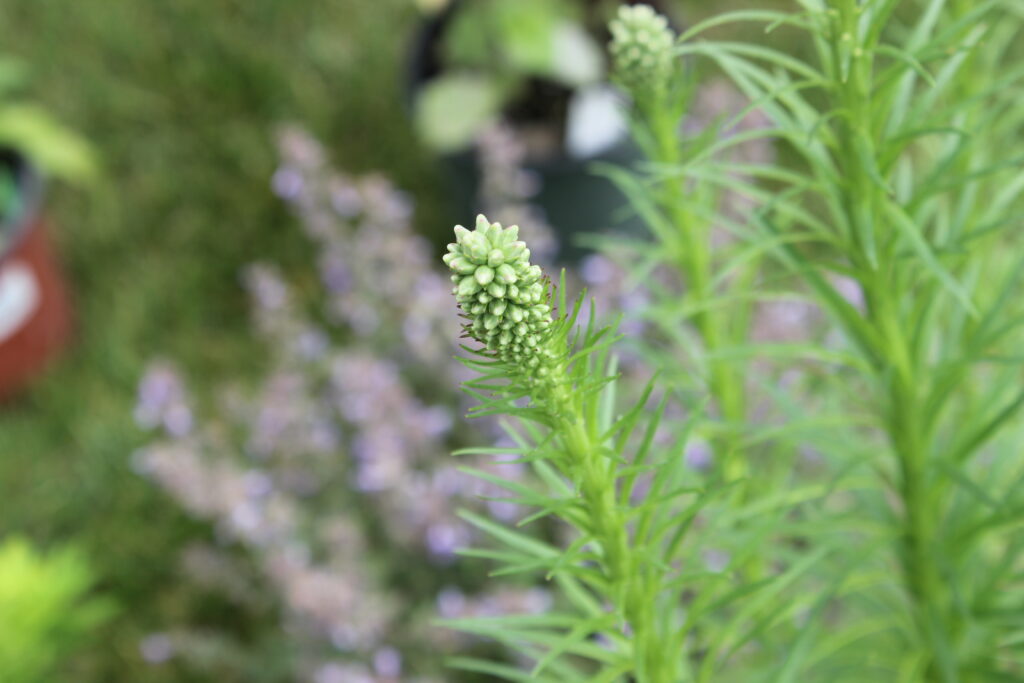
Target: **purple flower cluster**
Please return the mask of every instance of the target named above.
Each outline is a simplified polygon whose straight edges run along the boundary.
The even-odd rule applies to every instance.
[[[218,413],[197,420],[179,376],[168,363],[154,363],[141,382],[136,417],[140,426],[161,431],[162,437],[135,455],[136,468],[164,489],[192,514],[213,523],[218,543],[184,564],[197,580],[245,603],[244,581],[224,582],[236,564],[229,547],[240,544],[259,567],[258,583],[271,589],[285,608],[281,632],[298,655],[295,681],[429,681],[405,676],[406,669],[422,671],[403,653],[459,646],[453,636],[425,626],[434,615],[436,595],[411,593],[389,580],[395,557],[420,556],[417,572],[436,572],[440,586],[457,549],[474,541],[471,529],[454,514],[459,507],[486,505],[490,513],[509,520],[521,512],[505,502],[480,500],[503,495],[495,487],[458,471],[448,454],[454,445],[487,437],[452,431],[462,398],[457,390],[466,370],[456,362],[452,331],[458,328],[446,277],[434,268],[430,246],[412,231],[410,200],[380,177],[354,178],[330,170],[316,141],[291,128],[279,137],[283,161],[272,182],[274,191],[289,204],[316,248],[322,296],[304,297],[274,265],[254,264],[242,276],[252,302],[254,327],[270,352],[263,381],[256,388],[240,383],[223,389]],[[188,654],[197,645],[194,636],[170,632],[149,637],[142,645],[144,657],[155,662]],[[505,587],[499,596],[466,595],[466,602],[528,608],[532,588]],[[473,461],[473,465],[512,479],[527,476],[523,465]]]
[[[159,428],[176,438],[184,438],[191,433],[194,423],[192,411],[186,400],[184,387],[178,375],[171,366],[163,362],[153,362],[139,385],[134,418],[140,426],[147,429]]]
[[[446,276],[433,267],[431,246],[412,229],[413,208],[409,198],[379,175],[356,179],[329,169],[318,144],[298,129],[285,129],[279,138],[284,163],[275,175],[274,187],[297,214],[306,233],[317,247],[319,276],[329,298],[328,319],[375,349],[384,349],[418,365],[451,365],[455,347],[448,333],[458,316],[448,304],[450,285]]]

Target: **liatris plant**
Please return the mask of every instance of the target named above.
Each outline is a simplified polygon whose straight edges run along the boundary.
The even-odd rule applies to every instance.
[[[518,446],[505,452],[534,468],[539,484],[506,482],[511,499],[534,510],[521,523],[552,516],[574,531],[563,543],[545,542],[485,519],[474,518],[500,545],[471,552],[499,563],[498,574],[541,573],[559,587],[555,611],[541,617],[462,621],[455,625],[511,644],[536,663],[531,677],[496,661],[458,659],[455,664],[510,680],[593,681],[997,681],[1024,677],[1021,597],[1024,462],[1014,445],[1021,434],[1020,355],[1024,318],[1014,295],[1022,269],[1015,231],[1024,204],[1020,33],[1024,16],[1016,3],[944,0],[802,0],[800,12],[748,11],[712,17],[673,41],[667,22],[645,8],[624,8],[612,28],[617,81],[632,97],[636,139],[651,161],[634,170],[608,169],[650,228],[650,239],[610,242],[615,254],[629,248],[631,277],[651,282],[652,305],[639,316],[659,333],[639,345],[663,378],[632,405],[619,406],[611,330],[577,323],[583,298],[569,308],[564,283],[555,289],[531,265],[514,232],[481,219],[474,231],[459,229],[446,257],[472,344],[466,363],[481,375],[465,386],[481,403],[474,413],[504,415]],[[700,79],[714,71],[724,74],[749,101],[734,117],[696,128],[687,120]],[[767,45],[702,39],[706,31],[756,21],[771,29]],[[781,298],[801,302],[793,328],[765,334],[767,304]],[[687,443],[696,433],[706,437],[713,456],[695,472],[686,466]],[[746,156],[751,142],[774,147],[778,154]],[[676,281],[649,279],[654,270],[673,272]]]
[[[750,217],[749,227],[806,286],[841,331],[845,370],[836,373],[849,410],[864,414],[885,441],[880,445],[862,431],[863,463],[848,463],[871,483],[858,482],[854,509],[829,523],[857,525],[855,552],[869,559],[847,581],[844,621],[805,638],[815,647],[832,649],[838,657],[797,660],[818,675],[867,651],[883,676],[914,680],[982,680],[1021,676],[1023,658],[1013,634],[1020,621],[1003,617],[1021,610],[1011,594],[1021,562],[1018,539],[1010,532],[1020,505],[1016,484],[1024,465],[1011,446],[1021,400],[1014,349],[1023,329],[1010,294],[1017,286],[1018,267],[1012,256],[1022,198],[1019,180],[1022,110],[1016,98],[1022,74],[1017,43],[1022,15],[1006,2],[803,2],[803,14],[739,13],[694,28],[686,38],[698,37],[710,23],[756,20],[785,25],[816,48],[804,61],[770,48],[686,41],[678,52],[709,57],[772,119],[770,134],[796,159],[787,169],[755,164],[743,170],[773,187],[728,180],[764,202]],[[676,167],[681,177],[721,178],[729,165],[704,157]],[[850,278],[863,293],[863,308],[846,299],[835,283],[837,277]]]
[[[575,669],[556,657],[568,653],[591,657],[619,675],[633,670],[650,681],[677,681],[680,660],[669,656],[674,635],[652,608],[667,587],[659,580],[661,574],[629,535],[631,485],[619,492],[618,484],[636,479],[637,472],[622,468],[610,452],[610,444],[626,441],[641,421],[644,401],[624,421],[613,423],[602,398],[612,377],[605,377],[610,330],[590,327],[576,345],[573,339],[579,304],[567,312],[563,277],[559,316],[553,316],[551,285],[537,266],[529,264],[530,250],[518,238],[518,227],[505,228],[480,216],[473,232],[457,225],[455,241],[443,259],[452,271],[453,292],[466,318],[465,333],[484,345],[477,358],[465,362],[483,375],[466,386],[479,396],[491,395],[476,412],[515,415],[551,429],[551,436],[522,451],[553,490],[546,493],[524,491],[516,482],[503,482],[508,489],[523,493],[522,502],[541,509],[540,516],[556,513],[580,532],[565,554],[535,539],[476,518],[472,520],[504,541],[509,548],[493,556],[502,560],[509,572],[543,569],[551,573],[578,601],[576,606],[583,612],[563,637],[553,638],[550,629],[564,629],[567,616],[548,615],[516,624],[490,624],[486,619],[460,623],[464,628],[521,643],[538,661],[534,676],[550,667],[557,680],[582,680],[586,669]],[[474,660],[456,660],[461,667],[500,674],[505,668]],[[613,604],[607,610],[587,592],[586,586],[598,585]],[[587,640],[598,632],[613,636],[606,649]]]
[[[451,620],[450,625],[508,643],[535,661],[531,680],[618,681],[629,675],[642,682],[674,682],[694,676],[694,664],[683,653],[704,648],[704,625],[728,616],[723,625],[733,647],[779,618],[807,605],[786,589],[822,555],[818,553],[777,570],[758,584],[733,586],[742,576],[724,573],[733,554],[743,557],[743,543],[764,533],[762,524],[740,525],[753,512],[740,501],[718,520],[706,514],[716,500],[729,495],[730,486],[719,479],[701,479],[684,456],[689,429],[702,420],[701,406],[684,405],[690,415],[664,432],[660,421],[669,409],[679,410],[671,392],[657,391],[653,381],[624,413],[616,403],[619,380],[611,347],[616,338],[612,327],[600,327],[592,310],[585,328],[577,327],[584,297],[569,306],[564,275],[555,298],[553,285],[529,259],[529,249],[517,237],[516,227],[505,228],[480,216],[473,231],[459,227],[444,259],[452,271],[453,293],[466,319],[465,334],[481,345],[463,362],[481,375],[465,385],[481,402],[471,415],[500,414],[519,421],[509,429],[517,445],[503,449],[467,449],[466,453],[504,453],[533,466],[540,488],[479,473],[509,491],[510,500],[531,511],[519,525],[553,515],[571,530],[564,549],[469,513],[465,517],[500,541],[501,549],[469,552],[501,563],[500,575],[542,572],[562,589],[563,609],[547,615]],[[477,659],[456,658],[454,665],[515,680],[525,680],[518,668]],[[788,501],[762,501],[763,518],[772,520]],[[735,603],[743,595],[757,599],[741,607]],[[691,537],[697,527],[709,534],[704,540]]]

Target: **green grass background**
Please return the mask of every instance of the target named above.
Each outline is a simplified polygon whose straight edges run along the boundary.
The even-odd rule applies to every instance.
[[[138,637],[152,630],[183,622],[214,625],[240,618],[210,596],[198,595],[180,579],[176,555],[183,544],[206,529],[185,517],[174,503],[130,469],[130,455],[145,439],[130,418],[136,384],[146,361],[156,355],[177,359],[199,394],[225,375],[259,371],[261,352],[249,334],[246,298],[238,285],[239,268],[255,259],[274,259],[302,279],[308,247],[297,226],[268,188],[275,165],[273,130],[279,122],[300,121],[323,139],[337,164],[351,170],[383,170],[417,197],[421,219],[429,225],[439,212],[430,164],[411,136],[402,103],[401,77],[407,42],[418,15],[409,0],[173,0],[0,0],[0,52],[22,59],[31,67],[30,95],[94,143],[103,162],[103,175],[93,189],[54,188],[47,203],[77,302],[78,325],[76,345],[31,393],[0,409],[0,535],[21,530],[42,544],[72,540],[85,548],[102,578],[102,587],[122,604],[121,615],[102,633],[70,679],[103,681],[184,680],[181,670],[148,668],[138,657]],[[275,680],[273,671],[265,671],[244,680]],[[250,627],[236,623],[230,627],[244,640]]]

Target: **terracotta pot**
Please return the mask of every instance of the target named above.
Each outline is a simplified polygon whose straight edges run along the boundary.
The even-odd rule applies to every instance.
[[[14,171],[19,199],[19,208],[13,215],[0,217],[0,399],[8,398],[38,374],[68,342],[71,330],[71,311],[64,279],[47,234],[47,227],[41,213],[42,182],[39,175],[25,158],[12,150],[2,149],[0,153],[0,166]]]

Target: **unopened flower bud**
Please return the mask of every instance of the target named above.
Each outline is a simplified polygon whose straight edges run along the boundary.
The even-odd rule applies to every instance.
[[[518,238],[518,227],[503,228],[499,223],[491,223],[481,214],[472,232],[459,225],[455,228],[456,242],[448,246],[448,252],[443,259],[453,274],[454,292],[461,308],[470,318],[466,331],[503,360],[519,364],[523,370],[533,374],[540,365],[539,356],[547,363],[553,355],[544,351],[544,341],[551,326],[551,309],[542,270],[529,262],[530,251]]]
[[[676,38],[665,17],[657,13],[648,5],[620,6],[617,17],[611,21],[609,27],[613,37],[609,47],[614,61],[614,72],[616,80],[635,95],[643,95],[666,87],[671,79],[674,59],[673,48]]]

